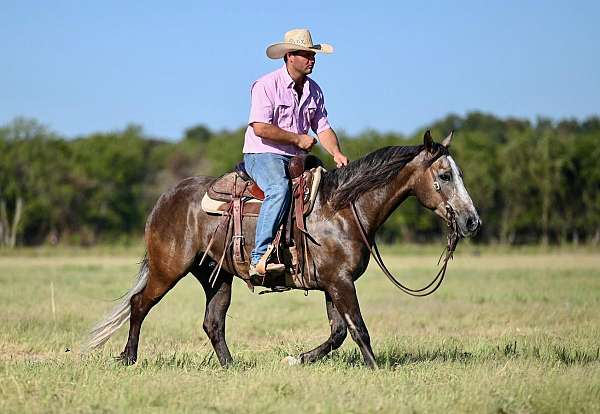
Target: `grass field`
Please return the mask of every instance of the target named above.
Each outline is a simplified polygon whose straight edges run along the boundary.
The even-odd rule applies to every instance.
[[[446,281],[432,297],[415,299],[398,292],[374,266],[357,282],[359,297],[380,369],[373,372],[364,367],[359,351],[349,337],[341,349],[319,363],[307,366],[284,366],[281,359],[319,345],[329,334],[322,293],[313,291],[306,298],[302,292],[258,296],[250,293],[242,282],[235,281],[233,302],[228,315],[227,338],[236,363],[227,370],[221,368],[201,327],[205,297],[200,286],[192,277],[185,278],[150,314],[143,327],[138,364],[127,368],[111,360],[125,344],[126,329],[121,329],[101,351],[85,356],[78,352],[87,330],[113,306],[112,300],[128,290],[137,272],[138,250],[27,250],[0,253],[0,413],[44,412],[262,412],[420,412],[600,412],[600,253],[591,249],[544,252],[477,250],[467,246],[450,265]],[[412,246],[409,254],[386,254],[388,265],[414,287],[434,275],[437,248],[421,253]]]

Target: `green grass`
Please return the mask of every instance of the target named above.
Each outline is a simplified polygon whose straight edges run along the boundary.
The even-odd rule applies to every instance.
[[[365,368],[356,346],[349,337],[341,349],[319,363],[307,366],[284,366],[280,360],[317,346],[329,334],[322,294],[295,292],[260,296],[250,293],[241,281],[235,281],[233,302],[227,318],[227,339],[236,362],[227,370],[220,368],[201,326],[205,295],[195,279],[186,277],[150,314],[143,327],[138,365],[124,368],[111,358],[121,351],[127,337],[124,327],[102,350],[86,356],[78,352],[87,330],[113,306],[112,300],[129,288],[136,274],[141,249],[61,249],[23,250],[0,254],[0,413],[44,412],[358,412],[600,412],[600,255],[590,247],[580,250],[523,251],[459,248],[456,260],[450,263],[446,282],[431,298],[414,299],[400,293],[373,266],[357,283],[359,297],[380,369],[373,372]],[[437,249],[410,247],[410,254],[391,248],[386,255],[386,263],[408,283],[415,287],[434,275]]]

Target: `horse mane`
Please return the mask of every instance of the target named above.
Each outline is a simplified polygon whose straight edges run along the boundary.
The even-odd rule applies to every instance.
[[[415,158],[425,148],[424,144],[415,146],[390,146],[381,148],[361,158],[351,162],[344,168],[335,169],[325,174],[322,178],[320,188],[321,203],[329,202],[332,208],[337,211],[357,200],[360,195],[368,191],[381,187],[395,177],[403,167]],[[428,160],[429,165],[442,156],[448,154],[447,148],[434,142],[433,157]]]

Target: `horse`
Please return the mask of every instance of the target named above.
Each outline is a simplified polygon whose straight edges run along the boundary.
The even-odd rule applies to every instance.
[[[294,360],[304,364],[317,361],[341,346],[348,332],[361,351],[365,364],[372,369],[377,367],[369,334],[361,313],[354,283],[367,269],[371,249],[364,241],[365,235],[370,241],[392,212],[409,196],[415,196],[423,206],[433,211],[446,222],[452,220],[460,237],[473,236],[481,225],[481,220],[464,185],[462,172],[450,154],[451,133],[440,143],[435,143],[428,130],[419,146],[392,146],[379,149],[343,167],[323,174],[313,211],[306,219],[305,228],[319,245],[311,251],[315,277],[308,289],[324,292],[327,315],[330,323],[330,337],[323,343]],[[206,305],[203,326],[221,365],[225,367],[233,361],[225,337],[225,317],[230,304],[233,278],[236,273],[231,264],[225,261],[215,280],[209,283],[209,274],[226,248],[223,242],[226,235],[216,232],[220,218],[209,215],[201,209],[201,200],[214,177],[198,176],[185,179],[161,195],[148,217],[145,229],[146,254],[141,263],[136,282],[114,309],[91,330],[87,347],[93,349],[103,345],[113,333],[129,320],[129,332],[126,345],[118,359],[127,365],[136,363],[141,326],[149,311],[189,272],[200,282],[206,295]],[[244,218],[243,228],[248,249],[253,248],[255,218]],[[211,248],[207,247],[213,234],[222,239]],[[212,262],[199,260],[208,251]],[[287,287],[298,288],[291,280]]]

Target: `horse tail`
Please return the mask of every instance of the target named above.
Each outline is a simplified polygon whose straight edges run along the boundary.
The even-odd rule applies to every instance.
[[[137,278],[133,286],[127,293],[117,300],[123,299],[108,315],[91,330],[86,347],[87,350],[92,350],[100,347],[124,324],[130,319],[131,311],[131,306],[130,301],[132,297],[143,290],[147,284],[149,276],[149,270],[147,253],[140,264],[140,268],[138,272]]]

